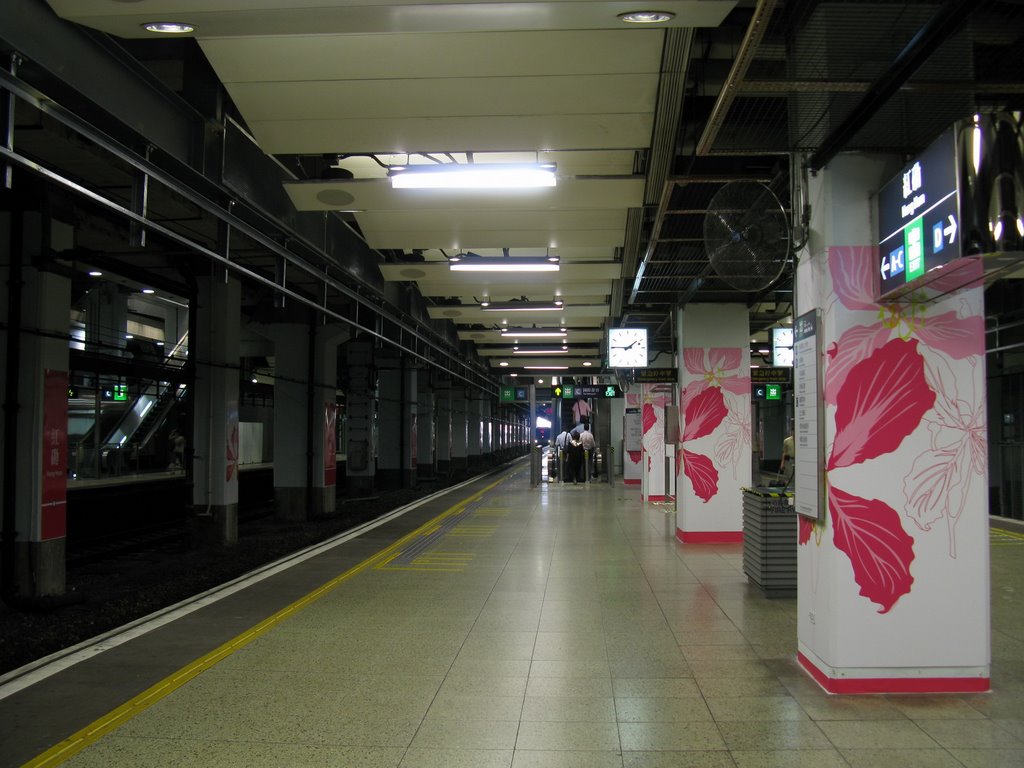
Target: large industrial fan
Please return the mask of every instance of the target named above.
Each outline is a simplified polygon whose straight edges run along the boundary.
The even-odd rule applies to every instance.
[[[711,266],[721,279],[737,290],[749,292],[758,292],[770,286],[782,275],[790,256],[790,230],[787,216],[783,207],[774,193],[762,183],[751,181],[734,181],[726,184],[716,192],[708,206],[704,222],[704,241]]]

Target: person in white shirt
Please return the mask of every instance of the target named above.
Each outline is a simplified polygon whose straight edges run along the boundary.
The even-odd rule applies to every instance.
[[[587,452],[588,462],[588,476],[593,476],[593,471],[596,460],[596,441],[589,429],[589,422],[585,421],[579,438],[583,449]]]

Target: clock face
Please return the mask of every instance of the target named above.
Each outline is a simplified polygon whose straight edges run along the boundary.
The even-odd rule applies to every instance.
[[[648,364],[647,329],[627,328],[610,328],[608,341],[609,367],[645,368]]]
[[[794,342],[793,332],[793,328],[775,328],[773,331],[773,343],[775,346],[792,347]]]
[[[773,353],[773,365],[781,367],[786,367],[793,366],[794,362],[794,353],[792,347],[776,347]]]

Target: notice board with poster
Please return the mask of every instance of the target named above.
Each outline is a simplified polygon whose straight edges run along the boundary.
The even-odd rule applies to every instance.
[[[800,515],[821,521],[825,512],[824,459],[824,405],[822,381],[820,310],[815,309],[798,317],[794,326],[794,402],[795,472],[792,483],[795,511]]]
[[[626,408],[624,414],[624,451],[640,451],[642,448],[642,428],[641,409],[637,408]]]

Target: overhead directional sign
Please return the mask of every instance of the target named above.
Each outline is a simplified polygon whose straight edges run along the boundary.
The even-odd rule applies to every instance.
[[[928,272],[961,257],[955,137],[951,128],[938,139],[879,191],[878,198],[880,298],[906,291],[911,283]]]

